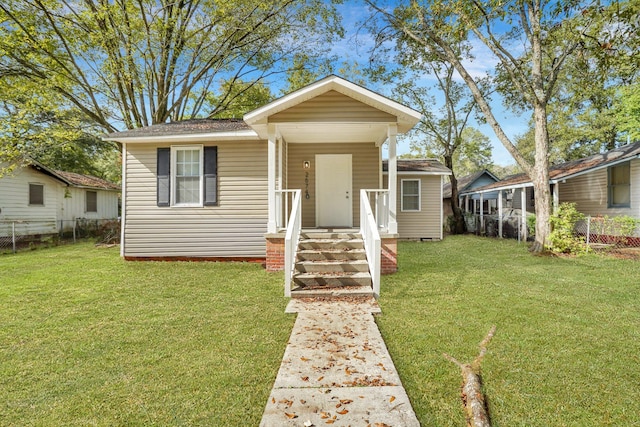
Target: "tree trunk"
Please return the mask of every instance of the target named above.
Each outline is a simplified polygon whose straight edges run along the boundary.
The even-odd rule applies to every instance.
[[[540,252],[544,251],[550,231],[550,223],[551,203],[549,177],[548,144],[548,135],[546,106],[543,104],[537,104],[534,109],[535,129],[535,162],[531,178],[535,193],[535,213],[536,217],[535,228],[535,241],[531,249],[532,252]]]
[[[452,156],[444,156],[445,166],[451,170],[452,172],[450,179],[451,185],[451,197],[450,204],[452,209],[453,221],[449,223],[450,227],[450,232],[453,234],[462,234],[466,231],[466,227],[462,211],[459,206],[458,196],[457,179],[453,170],[453,161]]]

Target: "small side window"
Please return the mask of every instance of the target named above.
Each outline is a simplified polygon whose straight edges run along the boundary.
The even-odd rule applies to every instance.
[[[29,205],[36,206],[44,206],[44,185],[40,184],[30,183],[29,186]]]
[[[407,179],[405,180],[401,180],[401,210],[407,212],[417,212],[421,210],[420,191],[420,179]]]
[[[95,191],[86,191],[86,207],[85,211],[88,212],[97,212],[97,192]]]

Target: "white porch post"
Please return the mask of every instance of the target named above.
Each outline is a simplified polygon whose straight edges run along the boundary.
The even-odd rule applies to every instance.
[[[396,147],[397,125],[388,125],[389,158],[388,167],[388,179],[389,201],[389,212],[388,233],[393,234],[397,234],[397,167]]]
[[[276,193],[275,195],[276,187],[276,126],[273,124],[268,124],[268,216],[267,233],[277,233],[276,208]]]
[[[522,237],[522,241],[526,243],[527,235],[527,220],[526,222],[527,215],[526,217],[527,212],[526,195],[527,194],[526,187],[522,187],[520,192],[521,196],[521,206],[522,224],[521,231]]]
[[[503,208],[503,191],[499,189],[498,196],[498,237],[502,238],[503,234],[502,212]]]
[[[484,224],[484,193],[480,193],[480,201],[479,199],[480,207],[480,224],[481,232],[483,232],[485,231]]]
[[[553,200],[553,213],[556,214],[559,206],[559,182],[556,182],[553,186],[553,196],[552,194]]]

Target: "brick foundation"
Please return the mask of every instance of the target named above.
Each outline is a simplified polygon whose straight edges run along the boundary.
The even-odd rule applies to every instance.
[[[284,271],[285,242],[285,238],[276,238],[266,237],[266,270],[274,272],[277,271]]]
[[[397,238],[393,237],[394,238],[381,238],[381,274],[392,274],[397,272]]]

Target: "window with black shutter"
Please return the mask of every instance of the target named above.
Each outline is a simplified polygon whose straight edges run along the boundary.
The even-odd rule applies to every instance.
[[[157,148],[157,205],[163,207],[176,206],[181,207],[216,206],[218,202],[217,157],[217,147],[187,146],[173,146],[169,148]]]
[[[170,156],[170,148],[157,148],[157,206],[162,207],[166,207],[170,206],[170,163],[171,165]]]
[[[204,147],[204,206],[213,206],[217,205],[217,147]]]

